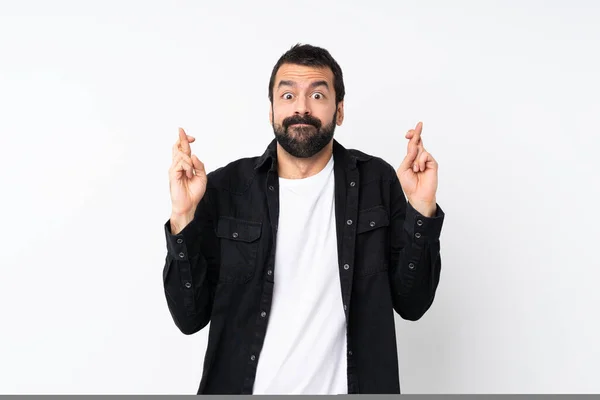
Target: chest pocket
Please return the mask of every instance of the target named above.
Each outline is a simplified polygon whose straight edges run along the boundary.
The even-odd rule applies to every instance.
[[[359,211],[357,228],[355,262],[355,277],[361,277],[387,270],[389,263],[389,229],[390,221],[388,213],[383,206],[378,206],[365,210]]]
[[[220,255],[221,259],[219,277],[219,281],[227,283],[246,283],[251,280],[255,273],[257,256],[261,233],[262,223],[221,216],[218,220],[216,235],[219,239],[220,245]]]

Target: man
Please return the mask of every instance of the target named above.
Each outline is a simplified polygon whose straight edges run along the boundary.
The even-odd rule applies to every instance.
[[[193,334],[211,322],[199,393],[284,394],[400,393],[393,309],[406,320],[418,320],[432,305],[440,275],[439,239],[444,213],[436,202],[438,164],[423,146],[420,123],[406,134],[409,151],[397,171],[382,159],[354,150],[347,150],[333,138],[334,130],[344,119],[344,86],[341,68],[327,50],[309,45],[296,45],[283,55],[273,69],[269,84],[270,120],[276,136],[262,156],[237,160],[206,175],[203,163],[191,153],[190,144],[196,140],[181,130],[173,149],[173,163],[169,171],[172,214],[164,226],[168,248],[163,276],[166,299],[175,324],[184,334]]]

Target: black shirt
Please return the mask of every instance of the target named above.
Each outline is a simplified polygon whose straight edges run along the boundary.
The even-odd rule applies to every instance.
[[[276,279],[275,262],[276,240],[279,206],[276,143],[274,138],[262,156],[240,159],[209,173],[206,193],[196,209],[194,220],[177,235],[171,233],[169,220],[164,225],[167,247],[163,277],[166,300],[176,326],[185,334],[193,334],[210,323],[207,349],[198,394],[251,394],[266,332]],[[434,217],[427,218],[416,211],[406,200],[394,168],[382,159],[354,150],[347,150],[334,139],[333,149],[335,192],[335,209],[340,287],[347,324],[348,393],[400,393],[394,310],[405,320],[418,320],[431,307],[439,281],[441,265],[439,240],[444,214],[438,204]]]

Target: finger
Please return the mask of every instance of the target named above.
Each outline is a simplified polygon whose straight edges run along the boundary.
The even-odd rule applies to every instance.
[[[198,159],[197,155],[193,155],[191,159],[194,171],[196,175],[206,175],[204,163]]]
[[[414,129],[409,129],[405,135],[405,138],[410,139],[412,139],[416,134],[420,139],[417,140],[420,140],[422,143],[421,131],[422,133],[422,122],[419,122]]]
[[[407,153],[404,159],[401,164],[401,169],[403,170],[407,170],[413,168],[413,165],[416,158],[418,154],[418,148],[414,141],[414,139],[410,139],[407,146]]]
[[[185,175],[190,179],[193,178],[193,167],[191,163],[184,159],[180,159],[178,171],[184,171]]]
[[[438,165],[436,160],[433,158],[429,152],[424,152],[425,156],[422,157],[421,162],[421,171],[424,171],[428,169],[437,169]]]
[[[173,161],[177,156],[177,155],[180,151],[180,142],[178,139],[177,142],[173,145],[172,150],[172,155]]]
[[[418,122],[414,130],[413,138],[417,139],[416,140],[416,143],[419,144],[421,140],[422,126],[423,125],[422,122]]]
[[[429,154],[427,151],[423,151],[417,158],[418,162],[419,171],[425,171],[426,167],[426,163],[429,156]]]
[[[180,159],[171,167],[169,171],[169,175],[171,180],[178,180],[182,179],[184,175],[191,179],[192,175],[192,169],[191,165],[184,160]]]
[[[426,167],[428,168],[432,168],[436,169],[438,168],[438,164],[436,160],[432,157],[430,153],[428,153],[428,157],[426,161]]]
[[[419,166],[417,162],[416,162],[418,158],[424,150],[421,138],[422,126],[423,126],[422,122],[418,122],[414,129],[409,130],[405,136],[405,137],[409,139],[407,154],[401,166],[404,170],[411,169],[415,172],[419,172]]]
[[[193,174],[193,167],[192,160],[186,155],[182,152],[179,152],[178,156],[174,160],[171,168],[173,169],[177,176],[179,176],[178,173],[183,170],[186,171],[186,175],[191,178]],[[189,169],[189,173],[187,173],[188,171]]]
[[[189,145],[188,136],[185,132],[183,128],[179,128],[179,138],[181,150],[189,156],[191,156],[191,149]]]
[[[427,152],[426,151],[423,146],[422,144],[422,140],[416,145],[417,147],[417,153],[413,167],[413,171],[417,172],[422,169],[421,168],[420,159],[421,161],[422,155]]]
[[[423,124],[422,121],[419,121],[415,127],[415,129],[414,127],[416,133],[420,135],[422,131]]]
[[[172,163],[170,167],[170,170],[175,169],[179,162],[181,158],[181,152],[178,150],[174,149],[173,152]]]
[[[179,150],[176,153],[174,158],[173,159],[173,160],[175,163],[179,161],[181,159],[183,159],[191,165],[192,165],[192,161],[190,156]]]
[[[418,122],[414,130],[413,131],[413,136],[412,138],[416,140],[416,143],[418,150],[415,163],[413,166],[413,171],[417,172],[421,170],[421,166],[419,162],[420,158],[425,151],[421,135],[422,131],[422,126],[423,126],[422,122]]]
[[[420,120],[415,127],[415,128],[408,130],[406,136],[409,136],[409,134],[413,134],[417,132],[417,130],[419,134],[420,134],[422,130],[423,123]]]
[[[172,147],[172,155],[174,158],[177,152],[182,150],[181,146],[181,142],[179,138],[178,139]],[[188,143],[192,143],[195,142],[195,137],[188,135],[187,134],[188,142]]]
[[[424,145],[422,137],[421,137],[416,144],[420,151],[423,151],[424,149]],[[413,134],[407,134],[406,137],[407,139],[411,139],[413,136]]]
[[[180,171],[183,164],[188,165],[191,167],[192,165],[191,159],[181,152],[180,155],[175,159],[174,159],[172,164],[170,168],[170,170],[176,171]]]

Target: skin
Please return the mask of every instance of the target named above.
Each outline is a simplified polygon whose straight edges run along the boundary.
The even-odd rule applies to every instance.
[[[427,217],[431,217],[435,214],[437,207],[436,198],[436,194],[438,183],[438,163],[424,147],[421,135],[423,123],[419,122],[414,129],[409,130],[404,137],[409,139],[406,156],[397,170],[397,174],[404,192],[408,200],[415,210]]]
[[[330,123],[337,108],[335,124],[340,127],[344,118],[344,105],[343,101],[336,105],[332,71],[328,68],[311,67],[289,64],[283,64],[276,75],[273,91],[273,103],[269,113],[270,124],[282,125],[284,118],[296,115],[310,115],[320,120],[323,125]],[[179,137],[173,147],[173,161],[169,171],[169,183],[172,203],[171,228],[173,234],[179,233],[193,218],[195,210],[206,190],[207,180],[204,164],[191,151],[190,143],[195,142],[195,138],[186,134],[183,129],[179,127]],[[423,125],[421,121],[413,128],[404,135],[408,140],[406,156],[396,171],[403,190],[409,202],[418,212],[427,217],[435,216],[436,208],[436,194],[438,183],[438,163],[424,147],[421,134]],[[332,155],[333,141],[330,141],[323,149],[311,157],[303,158],[294,157],[277,144],[278,170],[281,177],[291,179],[302,179],[316,174],[324,168]],[[300,140],[307,135],[319,134],[315,127],[309,126],[290,126],[288,130]]]
[[[324,124],[331,122],[336,109],[332,69],[311,67],[289,64],[283,64],[279,69],[275,78],[273,90],[273,104],[269,112],[270,123],[281,125],[284,119],[295,114],[300,115],[311,115],[319,119]],[[300,179],[314,175],[323,169],[332,155],[333,140],[327,146],[314,156],[307,158],[297,158],[291,155],[277,143],[277,151],[279,176],[289,179]],[[344,105],[342,100],[337,106],[336,126],[340,126],[344,118]],[[289,131],[301,137],[296,131],[300,129],[292,126]],[[316,134],[316,127],[303,127],[311,130],[311,134]],[[319,82],[326,82],[326,85],[312,86]]]

